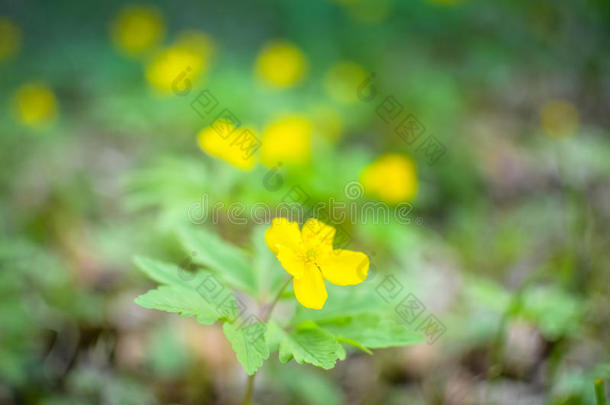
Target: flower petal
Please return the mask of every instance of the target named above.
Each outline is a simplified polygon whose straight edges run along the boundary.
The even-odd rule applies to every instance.
[[[365,280],[367,276],[369,267],[369,259],[367,255],[361,252],[338,249],[329,254],[319,258],[318,263],[325,279],[334,284],[342,286],[359,284]]]
[[[302,244],[301,233],[299,230],[298,223],[289,221],[287,218],[281,217],[274,219],[270,228],[268,228],[265,234],[265,238],[268,248],[276,254],[278,254],[279,246],[284,246],[296,252],[298,251],[301,244]]]
[[[305,307],[315,309],[322,309],[328,296],[325,285],[324,279],[316,266],[310,263],[301,277],[295,277],[293,280],[293,286],[296,298]]]
[[[305,261],[302,256],[299,255],[298,252],[287,246],[283,245],[278,245],[278,249],[277,258],[281,264],[284,269],[290,274],[295,277],[302,277],[306,270],[306,265]]]
[[[325,253],[332,249],[333,240],[336,232],[335,228],[324,223],[314,218],[310,218],[302,227],[302,238],[306,248],[306,250],[313,248],[314,249],[321,249]]]

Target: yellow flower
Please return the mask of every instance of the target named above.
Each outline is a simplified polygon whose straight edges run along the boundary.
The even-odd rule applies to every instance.
[[[302,80],[307,69],[307,62],[305,56],[300,49],[291,43],[286,41],[274,41],[264,46],[257,59],[256,64],[256,71],[259,78],[264,82],[272,87],[279,88],[287,88],[296,84]]]
[[[308,220],[300,231],[297,222],[292,222],[285,218],[276,218],[265,234],[265,240],[270,250],[274,253],[284,269],[293,277],[293,287],[296,298],[305,307],[313,309],[322,309],[328,296],[325,285],[325,280],[340,286],[355,285],[364,281],[367,277],[369,266],[369,259],[365,253],[339,249],[333,249],[333,241],[336,229],[315,219]]]
[[[248,148],[251,144],[245,137],[256,136],[252,130],[248,128],[241,128],[235,129],[231,123],[225,121],[223,122],[216,122],[214,127],[205,128],[200,131],[197,137],[199,147],[210,155],[221,159],[242,170],[250,170],[254,167],[255,161],[254,156]]]
[[[393,204],[411,200],[415,195],[417,191],[417,184],[416,165],[411,159],[397,154],[387,154],[380,157],[364,169],[361,175],[361,181],[366,192],[371,195],[375,196],[388,203]]]
[[[555,137],[560,137],[569,136],[573,134],[577,131],[579,124],[578,110],[569,102],[564,100],[550,100],[541,107],[540,114],[541,125],[544,131],[548,136]]]
[[[169,47],[157,54],[148,67],[146,73],[147,80],[151,84],[153,88],[164,94],[169,94],[172,90],[176,91],[183,88],[182,80],[195,80],[207,70],[213,49],[213,43],[210,37],[203,33],[190,30],[182,33],[174,43]]]
[[[20,28],[9,20],[3,17],[0,17],[0,61],[6,60],[15,54],[19,49],[21,45],[22,35]]]
[[[158,8],[148,5],[126,5],[118,14],[115,18],[111,26],[111,37],[116,47],[127,55],[134,56],[141,54],[152,49],[161,42],[165,33],[165,26],[162,13]]]
[[[275,166],[280,163],[299,164],[305,163],[310,159],[311,151],[312,126],[309,120],[303,117],[295,115],[291,115],[279,119],[273,122],[264,130],[261,149],[261,157],[263,164],[269,167]]]
[[[27,83],[18,88],[14,96],[14,105],[19,118],[22,123],[33,128],[39,128],[49,123],[55,118],[57,110],[57,104],[55,96],[52,90],[47,86],[41,83]]]
[[[358,101],[357,94],[358,86],[367,78],[367,74],[364,68],[356,63],[347,61],[348,62],[341,62],[335,65],[326,73],[324,82],[325,88],[331,98],[339,102],[347,104],[352,104]]]

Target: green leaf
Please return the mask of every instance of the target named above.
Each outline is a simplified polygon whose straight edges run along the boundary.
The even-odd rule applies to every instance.
[[[265,241],[264,235],[268,227],[262,226],[255,228],[252,234],[252,242],[254,253],[254,266],[256,270],[257,280],[257,284],[260,292],[267,295],[271,292],[276,291],[280,288],[282,283],[289,275],[282,267],[278,260],[268,247]]]
[[[272,319],[267,324],[267,325],[264,337],[270,353],[273,353],[277,351],[285,335],[285,333],[282,328],[277,325]]]
[[[485,308],[499,312],[503,312],[507,310],[511,300],[511,295],[504,287],[492,280],[478,277],[473,277],[468,279],[465,284],[466,288],[466,292],[474,302],[482,304]]]
[[[172,313],[177,313],[183,317],[189,317],[193,316],[200,324],[210,325],[214,323],[219,317],[215,310],[196,292],[179,286],[161,286],[157,288],[137,297],[135,303],[146,308],[159,310]]]
[[[173,264],[152,259],[140,256],[136,256],[134,259],[134,263],[151,279],[161,284],[168,285],[177,285],[188,286],[193,285],[192,278],[195,276]]]
[[[174,265],[150,259],[139,257],[134,262],[152,279],[164,285],[137,297],[135,303],[146,308],[155,309],[178,314],[183,317],[195,317],[198,322],[207,325],[212,324],[220,318],[216,308],[198,292],[199,281],[204,273],[190,276],[194,278],[190,282],[180,277],[180,268]]]
[[[540,329],[543,335],[549,339],[557,339],[562,336],[576,333],[581,325],[581,321],[584,311],[582,303],[576,298],[556,286],[543,286],[529,289],[525,292],[519,314],[526,319],[536,324]]]
[[[169,158],[165,157],[144,168],[134,170],[122,178],[123,185],[128,192],[124,201],[128,209],[137,209],[160,206],[167,210],[178,207],[180,211],[184,215],[184,205],[197,201],[201,194],[200,190],[208,185],[207,171],[205,166],[200,160],[180,158]]]
[[[511,303],[516,299],[503,286],[492,280],[471,278],[467,284],[466,292],[473,302],[497,313],[507,313],[510,309],[512,317],[522,317],[539,327],[544,336],[549,339],[556,339],[564,335],[575,333],[579,328],[584,311],[582,302],[578,299],[556,286],[551,285],[545,286],[533,286],[525,290],[515,303],[515,308],[510,308]]]
[[[343,343],[348,344],[357,348],[368,354],[372,354],[372,351],[368,348],[364,346],[359,342],[352,339],[338,336],[334,337],[341,343]]]
[[[269,351],[264,339],[264,330],[259,329],[265,324],[242,325],[238,326],[233,323],[227,322],[223,326],[223,330],[227,338],[230,342],[238,360],[242,365],[248,375],[252,375],[261,367],[263,363],[269,356]]]
[[[200,228],[196,229],[186,227],[180,229],[179,234],[182,243],[185,249],[193,254],[192,260],[217,272],[229,284],[238,289],[253,293],[256,291],[256,282],[254,274],[254,270],[244,252],[219,238],[219,237],[212,233]]]
[[[171,230],[176,223],[185,221],[185,208],[192,212],[196,217],[200,216],[203,205],[201,190],[208,188],[209,182],[209,171],[202,159],[193,159],[182,156],[180,158],[172,157],[163,157],[142,168],[131,171],[122,177],[121,181],[126,193],[123,203],[126,209],[132,211],[155,208],[156,214],[155,218],[162,230]]]
[[[333,322],[323,323],[319,326],[324,330],[330,333],[339,340],[360,348],[381,348],[410,345],[420,343],[425,340],[424,336],[410,329],[405,325],[399,324],[389,319],[383,319],[379,316],[367,315],[361,315],[356,317],[349,317],[342,319],[338,319]]]
[[[314,323],[306,323],[297,329],[290,332],[286,332],[273,322],[269,322],[267,328],[266,339],[270,349],[273,351],[279,347],[279,358],[282,363],[286,363],[294,358],[295,361],[300,364],[307,363],[326,369],[330,369],[334,367],[337,359],[344,360],[346,354],[342,345],[335,339],[333,335],[319,328]]]
[[[327,282],[328,299],[323,309],[319,310],[310,309],[300,306],[298,306],[295,316],[291,322],[292,325],[298,325],[305,321],[311,320],[316,322],[332,320],[349,316],[355,316],[363,314],[370,314],[393,313],[392,309],[374,289],[378,282],[373,283],[367,281],[356,286],[341,287],[332,285]]]

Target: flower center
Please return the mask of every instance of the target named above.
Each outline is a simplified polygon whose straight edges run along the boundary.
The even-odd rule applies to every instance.
[[[314,263],[317,257],[317,253],[316,249],[312,248],[309,248],[309,249],[305,251],[303,258],[304,261],[308,263]]]

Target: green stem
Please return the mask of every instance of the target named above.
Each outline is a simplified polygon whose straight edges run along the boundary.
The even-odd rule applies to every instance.
[[[242,405],[250,405],[252,397],[254,384],[254,380],[256,375],[256,373],[248,376],[247,385],[246,389],[242,403]]]
[[[268,321],[274,308],[281,297],[282,294],[292,279],[293,278],[288,278],[284,284],[282,286],[276,295],[269,307],[264,318],[264,322]]]
[[[606,405],[605,392],[604,384],[603,380],[599,379],[597,379],[594,384],[595,390],[596,401],[597,405]]]
[[[257,373],[252,374],[254,375],[249,375],[248,377],[246,389],[242,402],[242,405],[250,405],[252,400],[254,384],[255,377]],[[270,305],[264,317],[264,322],[268,321],[270,317],[272,312],[284,291],[289,284],[292,278],[288,278],[282,286],[276,295],[274,299]]]

